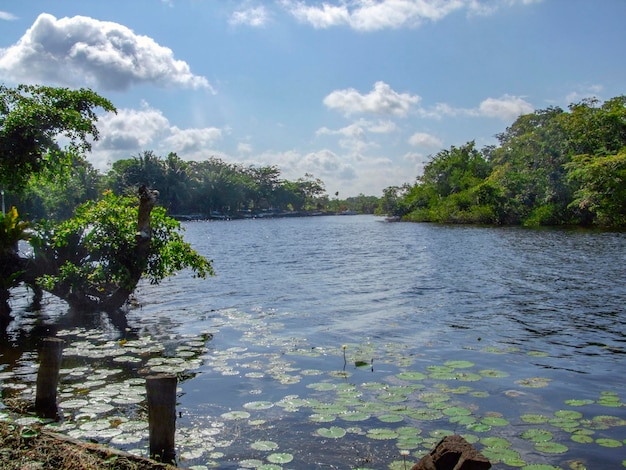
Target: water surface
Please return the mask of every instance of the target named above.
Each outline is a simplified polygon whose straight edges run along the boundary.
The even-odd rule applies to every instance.
[[[496,468],[543,464],[560,469],[579,464],[594,468],[618,468],[622,463],[626,432],[626,408],[623,403],[626,342],[626,234],[569,230],[539,230],[387,223],[370,215],[187,223],[185,237],[197,251],[213,260],[217,276],[204,281],[183,273],[156,286],[143,283],[136,295],[138,306],[127,312],[128,330],[118,331],[104,315],[73,331],[76,312],[68,312],[63,303],[49,297],[39,314],[27,313],[28,293],[19,291],[13,302],[18,319],[12,324],[2,351],[4,396],[11,396],[16,374],[27,391],[32,387],[35,338],[40,331],[59,332],[68,341],[92,341],[108,351],[120,340],[156,342],[153,354],[124,364],[122,373],[107,376],[106,382],[140,379],[160,357],[193,356],[192,368],[181,375],[179,399],[179,465],[202,468],[402,468],[400,450],[407,449],[413,462],[446,433],[462,433],[487,452],[500,449],[491,438],[505,438],[520,458],[504,460]],[[68,360],[73,372],[82,364],[92,370],[111,367],[110,362],[82,359],[79,348]],[[525,433],[535,428],[550,432],[545,441]],[[68,401],[76,396],[77,385],[66,390]],[[266,449],[259,441],[275,442],[277,449]],[[145,440],[126,445],[145,450]]]

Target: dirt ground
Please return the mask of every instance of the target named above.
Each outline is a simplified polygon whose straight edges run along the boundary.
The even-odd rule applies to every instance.
[[[0,421],[0,468],[4,470],[134,470],[175,470],[176,467],[155,462],[148,459],[131,455],[105,446],[83,442],[47,431],[37,426],[20,426]]]

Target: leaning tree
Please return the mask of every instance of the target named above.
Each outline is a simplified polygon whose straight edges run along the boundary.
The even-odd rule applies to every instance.
[[[9,295],[11,289],[23,283],[31,287],[37,297],[45,290],[65,300],[72,306],[80,309],[113,311],[124,305],[144,275],[155,283],[181,269],[190,268],[196,276],[205,277],[213,273],[211,262],[198,254],[183,239],[178,222],[166,216],[165,209],[156,206],[158,192],[141,186],[136,195],[120,197],[107,190],[100,200],[87,202],[77,207],[73,217],[60,223],[45,221],[30,224],[20,219],[17,209],[13,207],[0,217],[0,321],[6,324],[10,318]],[[33,176],[63,171],[73,160],[67,156],[91,150],[90,140],[98,140],[96,108],[115,113],[115,108],[109,101],[90,90],[21,85],[14,89],[0,86],[0,185],[18,192]],[[18,252],[18,242],[28,240],[34,249],[32,255],[25,257]],[[66,148],[61,148],[58,141],[66,141]]]

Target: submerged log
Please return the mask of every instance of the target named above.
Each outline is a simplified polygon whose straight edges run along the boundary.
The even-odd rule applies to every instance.
[[[416,464],[410,470],[487,470],[491,468],[491,463],[460,435],[445,436],[434,448],[430,453],[425,456]]]

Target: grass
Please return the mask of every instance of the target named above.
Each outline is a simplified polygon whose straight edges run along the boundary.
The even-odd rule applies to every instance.
[[[4,470],[46,470],[50,469],[81,470],[174,470],[175,467],[159,463],[140,457],[135,456],[101,445],[85,443],[44,430],[38,426],[21,426],[0,421],[0,467]]]

